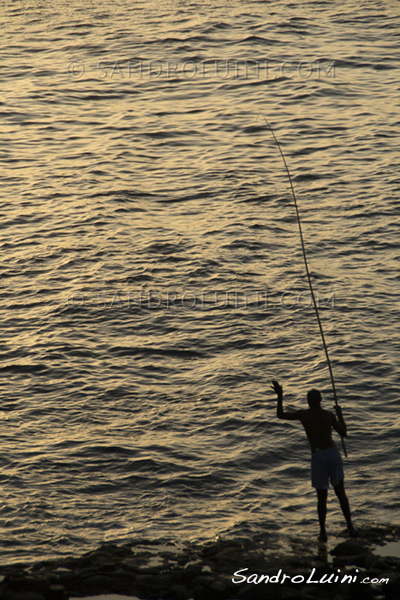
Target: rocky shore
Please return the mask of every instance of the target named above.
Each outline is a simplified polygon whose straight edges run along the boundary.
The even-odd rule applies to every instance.
[[[263,539],[219,540],[203,544],[185,543],[169,543],[164,545],[146,540],[137,540],[121,546],[107,544],[78,558],[66,558],[27,565],[0,565],[0,600],[67,600],[103,594],[120,594],[146,600],[257,600],[316,599],[395,600],[400,599],[400,525],[365,524],[359,528],[360,537],[349,540],[344,532],[327,545],[311,539],[266,535]]]

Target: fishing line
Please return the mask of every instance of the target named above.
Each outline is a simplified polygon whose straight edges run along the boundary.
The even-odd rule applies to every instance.
[[[322,325],[314,292],[309,269],[307,259],[303,235],[297,201],[291,176],[285,157],[279,142],[270,124],[264,116],[264,118],[278,148],[286,170],[289,181],[294,203],[299,231],[305,268],[315,311],[322,340],[327,362],[331,380],[336,410],[338,411],[338,402],[336,390],[331,363]],[[341,436],[343,450],[346,457],[347,457],[347,453],[343,436]]]

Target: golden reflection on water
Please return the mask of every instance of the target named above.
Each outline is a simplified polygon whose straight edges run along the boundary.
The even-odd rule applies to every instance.
[[[305,533],[312,532],[315,522],[314,497],[308,483],[308,450],[301,430],[277,423],[268,388],[271,377],[283,378],[289,406],[300,407],[308,386],[320,386],[329,404],[329,381],[313,312],[295,299],[307,289],[290,189],[280,156],[261,116],[271,121],[287,157],[298,198],[314,282],[322,300],[322,316],[340,393],[352,428],[348,477],[357,516],[384,515],[398,502],[394,479],[388,476],[397,460],[399,418],[396,411],[397,240],[397,142],[393,134],[398,102],[394,8],[348,2],[339,6],[275,4],[273,15],[266,4],[230,3],[120,3],[62,2],[50,9],[39,3],[5,6],[1,149],[5,177],[0,191],[3,292],[0,305],[3,327],[2,373],[7,427],[2,435],[4,517],[0,512],[2,534],[26,547],[25,557],[56,553],[71,518],[90,547],[114,534],[130,539],[129,522],[142,535],[211,536],[210,532],[240,534],[243,520],[255,528],[297,532],[300,504]],[[145,73],[148,61],[183,64],[218,60],[223,70],[208,77],[153,77]],[[268,80],[249,69],[249,77],[221,77],[226,61],[268,61]],[[145,71],[127,78],[126,61],[142,59]],[[104,59],[109,65],[124,64],[123,77],[117,67],[104,78],[97,62]],[[268,304],[244,305],[247,290],[254,301],[257,293],[267,294]],[[314,66],[310,77],[301,77],[296,70],[300,60]],[[139,296],[162,298],[162,305],[138,305]],[[37,550],[38,530],[48,539],[48,549]],[[368,492],[357,470],[368,469]],[[41,506],[47,513],[40,526],[34,526]],[[171,306],[165,305],[168,292],[179,299]],[[324,70],[318,75],[315,62],[323,59]],[[67,71],[72,62],[85,72]],[[198,305],[203,292],[210,303]],[[121,535],[113,526],[122,519]],[[376,399],[385,395],[385,410]]]

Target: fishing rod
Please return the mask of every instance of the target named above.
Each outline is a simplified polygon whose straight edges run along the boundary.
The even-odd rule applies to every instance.
[[[314,292],[307,260],[305,247],[297,201],[291,176],[285,157],[280,144],[268,120],[264,117],[265,120],[278,148],[286,170],[290,185],[294,203],[297,219],[302,249],[303,256],[307,277],[315,311],[322,340],[327,362],[331,380],[336,410],[339,415],[340,408],[338,402],[335,383],[330,359],[322,325]],[[346,457],[347,457],[347,452],[343,436],[341,436],[343,450]]]

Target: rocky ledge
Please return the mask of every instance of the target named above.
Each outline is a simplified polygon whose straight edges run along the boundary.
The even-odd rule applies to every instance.
[[[0,567],[0,599],[5,600],[66,600],[102,594],[122,594],[146,600],[255,600],[316,599],[395,600],[400,599],[400,526],[371,524],[365,524],[359,528],[359,537],[355,539],[346,538],[344,533],[339,536],[330,551],[328,546],[311,539],[267,535],[263,538],[238,540],[218,540],[204,544],[184,543],[169,543],[164,545],[146,540],[139,540],[123,545],[107,544],[78,558],[66,558],[26,565],[11,565]]]

